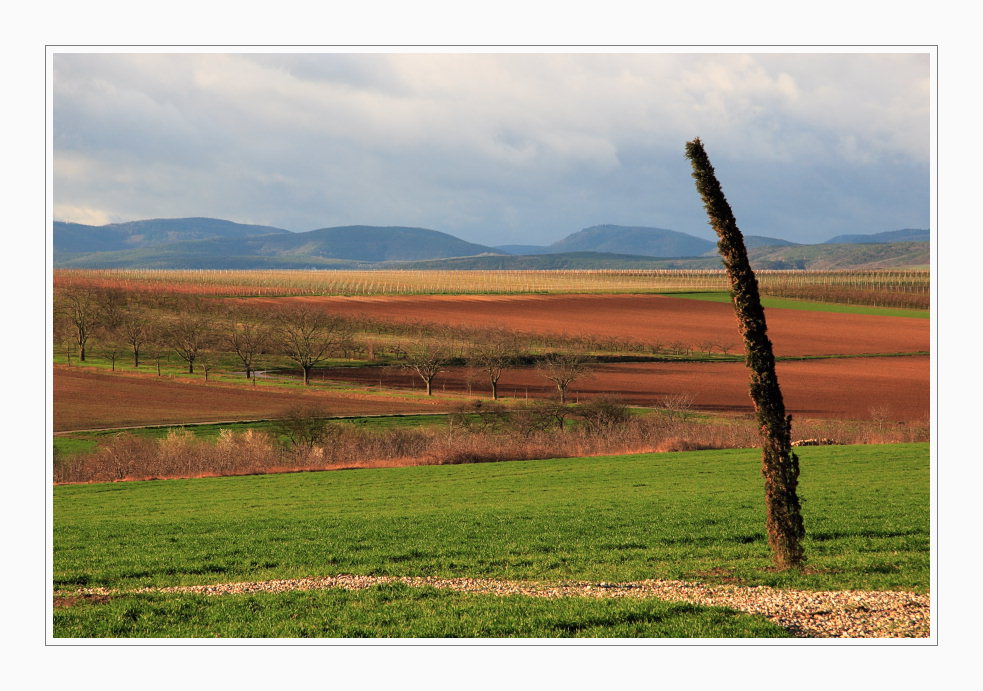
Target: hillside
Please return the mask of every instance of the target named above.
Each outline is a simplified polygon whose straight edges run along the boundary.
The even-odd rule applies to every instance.
[[[555,270],[626,269],[654,269],[667,268],[667,260],[650,257],[598,252],[568,252],[531,255],[490,255],[407,262],[387,262],[384,268],[411,270]]]
[[[56,243],[55,266],[62,268],[91,268],[258,269],[357,268],[363,264],[396,260],[413,260],[495,253],[492,248],[467,242],[445,233],[421,228],[397,227],[345,226],[298,233],[287,232],[248,236],[226,236],[111,251],[85,252],[62,252]]]
[[[634,227],[610,225],[600,225],[584,229],[550,245],[547,250],[551,253],[582,252],[598,252],[651,257],[696,257],[715,249],[715,242],[676,231],[651,227]]]
[[[494,249],[507,254],[520,255],[531,255],[549,253],[549,247],[541,245],[507,244],[509,245],[503,245],[495,246]]]
[[[931,232],[927,229],[902,229],[872,234],[865,234],[840,235],[827,240],[824,244],[859,244],[882,243],[913,242],[929,242]]]
[[[431,270],[501,270],[630,269],[649,270],[664,269],[723,269],[721,258],[713,254],[701,257],[675,258],[662,258],[594,252],[570,252],[543,255],[462,257],[451,259],[386,263],[385,268]],[[885,243],[865,245],[854,244],[834,245],[795,245],[782,247],[768,246],[749,249],[749,256],[752,266],[757,269],[803,269],[820,270],[845,269],[927,268],[930,260],[928,243]]]
[[[680,232],[658,228],[601,225],[583,229],[551,245],[503,245],[496,248],[464,241],[450,234],[423,228],[396,226],[385,227],[361,225],[322,228],[298,233],[269,226],[250,225],[209,218],[151,219],[101,226],[54,222],[54,266],[58,268],[243,269],[341,269],[370,268],[488,270],[494,269],[537,270],[588,269],[718,269],[722,267],[714,242]],[[929,265],[929,242],[886,242],[885,238],[927,235],[927,231],[905,229],[870,235],[844,236],[845,242],[801,246],[782,239],[750,235],[745,238],[753,266],[765,269],[824,269],[922,267]]]
[[[276,234],[290,234],[285,229],[268,226],[244,224],[214,218],[179,218],[175,219],[152,219],[96,226],[56,221],[52,224],[55,254],[117,251],[159,246],[171,243],[221,238],[242,238],[250,236]]]
[[[779,269],[807,269],[816,270],[849,269],[924,268],[930,264],[930,247],[928,242],[899,242],[893,243],[803,245],[779,248],[767,247],[749,251],[753,265],[758,268]]]

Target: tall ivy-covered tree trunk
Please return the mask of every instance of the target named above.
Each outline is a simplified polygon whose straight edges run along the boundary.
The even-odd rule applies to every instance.
[[[775,370],[775,360],[771,343],[768,337],[764,311],[761,305],[756,277],[750,266],[742,235],[701,142],[698,138],[686,144],[686,154],[692,164],[694,178],[712,226],[719,238],[718,247],[728,274],[740,332],[745,343],[746,363],[750,371],[750,396],[754,404],[763,448],[762,471],[765,481],[767,515],[766,524],[769,544],[777,567],[783,569],[799,566],[805,560],[801,542],[805,532],[796,490],[799,471],[798,459],[792,451],[790,434],[791,416],[786,416],[784,403]]]

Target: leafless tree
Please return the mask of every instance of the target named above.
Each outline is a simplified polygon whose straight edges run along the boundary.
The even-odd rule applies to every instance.
[[[263,325],[233,317],[230,321],[225,332],[225,341],[243,364],[246,378],[250,378],[254,371],[257,357],[268,351],[271,341],[270,329]]]
[[[125,352],[126,347],[119,328],[103,325],[98,328],[96,333],[98,350],[103,356],[111,362],[111,370],[115,372],[117,359]]]
[[[74,336],[74,327],[63,312],[56,310],[53,313],[52,335],[54,344],[64,344],[66,353],[67,363],[71,367],[73,345],[75,341]]]
[[[119,319],[119,333],[132,352],[134,368],[139,368],[141,351],[156,335],[159,325],[159,321],[154,313],[135,305],[132,305],[121,311]]]
[[[215,368],[215,352],[208,350],[203,350],[198,353],[197,360],[199,364],[199,368],[203,372],[205,383],[208,383],[209,375]]]
[[[487,374],[490,382],[492,400],[498,400],[498,382],[505,370],[514,365],[519,351],[519,347],[514,337],[507,335],[501,335],[473,344],[471,354],[478,367]]]
[[[167,330],[169,342],[172,348],[182,359],[188,363],[188,370],[189,374],[194,374],[194,364],[200,353],[208,344],[211,335],[208,328],[208,322],[202,314],[192,311],[181,314],[176,321],[170,324]]]
[[[311,372],[314,366],[327,359],[340,342],[346,333],[346,327],[340,319],[311,308],[283,310],[277,317],[274,336],[277,349],[303,369],[305,385],[309,385]]]
[[[83,363],[86,359],[86,345],[99,323],[100,313],[100,303],[98,293],[94,289],[82,286],[73,286],[62,291],[55,297],[55,311],[71,325],[72,336],[79,349],[79,358]]]
[[[161,377],[161,361],[166,355],[168,348],[164,340],[164,332],[159,330],[154,333],[153,337],[149,340],[145,346],[145,350],[149,356],[155,363],[157,375]]]
[[[559,394],[559,401],[561,405],[566,403],[566,391],[572,383],[587,376],[593,371],[593,367],[584,355],[577,353],[551,353],[546,356],[536,365],[537,369],[542,376],[552,382],[557,387]]]
[[[432,383],[437,374],[442,371],[448,358],[448,349],[444,346],[428,342],[423,342],[406,349],[405,363],[402,367],[412,370],[418,374],[425,383],[428,396],[432,395]]]
[[[95,295],[98,303],[99,319],[100,324],[106,328],[115,330],[120,327],[124,317],[124,313],[128,307],[128,301],[126,293],[121,290],[109,288],[95,290]]]

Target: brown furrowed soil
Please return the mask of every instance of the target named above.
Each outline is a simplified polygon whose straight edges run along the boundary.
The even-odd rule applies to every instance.
[[[891,421],[923,422],[928,420],[930,412],[930,362],[927,356],[909,357],[851,358],[778,362],[777,371],[789,414],[805,417],[868,420],[878,414]],[[576,380],[567,392],[570,401],[602,395],[616,396],[634,405],[659,406],[665,397],[680,394],[691,397],[694,409],[713,412],[753,413],[748,391],[748,371],[742,362],[602,363],[589,379]],[[421,387],[420,379],[398,368],[372,367],[325,370],[317,375],[336,380],[397,387]],[[506,370],[499,382],[499,395],[511,398],[541,398],[557,396],[556,388],[532,368]],[[483,373],[450,367],[433,381],[435,393],[467,392],[470,377],[471,394],[476,397],[489,396],[489,385]]]
[[[96,372],[73,367],[55,366],[54,371],[54,431],[198,422],[260,419],[281,416],[286,409],[298,403],[313,402],[322,405],[331,415],[378,414],[424,412],[437,412],[441,410],[437,401],[404,399],[377,395],[362,395],[329,391],[306,392],[302,390],[210,382],[206,385],[200,380],[160,378],[153,375]]]
[[[742,352],[732,305],[653,295],[540,295],[496,296],[427,295],[418,296],[250,298],[243,304],[300,304],[321,306],[325,311],[341,315],[410,322],[426,322],[475,327],[506,328],[529,333],[583,335],[660,344],[679,342],[694,346],[707,341],[732,346],[729,352]],[[923,319],[820,312],[773,308],[767,310],[769,333],[778,356],[919,352],[929,351],[930,321]]]

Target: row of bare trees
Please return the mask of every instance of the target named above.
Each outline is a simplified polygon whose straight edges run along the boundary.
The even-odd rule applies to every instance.
[[[531,359],[523,350],[517,339],[503,336],[499,338],[472,344],[466,354],[468,363],[484,373],[490,386],[492,400],[498,400],[498,383],[505,371],[518,367]],[[557,389],[560,403],[564,405],[569,387],[576,381],[590,374],[594,365],[586,355],[579,353],[549,353],[534,359],[538,373],[554,384]],[[427,395],[432,395],[433,381],[454,359],[446,346],[431,342],[423,342],[404,350],[403,367],[415,372],[425,384]]]
[[[172,352],[186,364],[189,375],[199,370],[207,379],[216,366],[217,355],[234,356],[247,378],[254,377],[262,359],[271,355],[292,361],[302,372],[305,385],[310,383],[313,369],[331,357],[348,355],[358,350],[352,322],[310,307],[280,307],[229,312],[220,305],[194,297],[157,297],[86,286],[71,286],[55,293],[55,338],[65,346],[69,365],[74,351],[84,363],[92,340],[98,344],[98,352],[109,360],[114,371],[118,360],[130,355],[135,369],[148,359],[154,361],[159,376],[162,359]],[[560,404],[565,403],[570,384],[588,374],[592,367],[589,359],[581,353],[550,353],[532,358],[515,333],[489,331],[465,345],[455,344],[447,334],[435,333],[433,337],[390,346],[397,363],[421,378],[431,396],[435,378],[450,365],[464,361],[485,374],[490,386],[492,399],[499,399],[498,382],[506,370],[534,363],[539,373],[556,387]],[[375,343],[367,347],[374,355]]]
[[[225,313],[197,298],[171,298],[162,304],[144,296],[130,296],[122,292],[88,287],[72,287],[56,294],[54,316],[55,340],[68,346],[66,351],[70,364],[73,350],[77,349],[79,359],[85,362],[90,339],[95,339],[101,345],[101,353],[115,366],[118,359],[128,351],[132,354],[134,368],[140,367],[142,357],[154,359],[160,374],[160,359],[168,352],[173,352],[188,365],[188,373],[195,373],[196,364],[206,377],[214,367],[216,352],[233,353],[244,369],[247,378],[255,374],[258,359],[265,355],[281,355],[297,364],[303,372],[305,383],[309,383],[311,370],[333,354],[351,349],[352,334],[345,321],[311,308],[284,308],[268,313]]]

